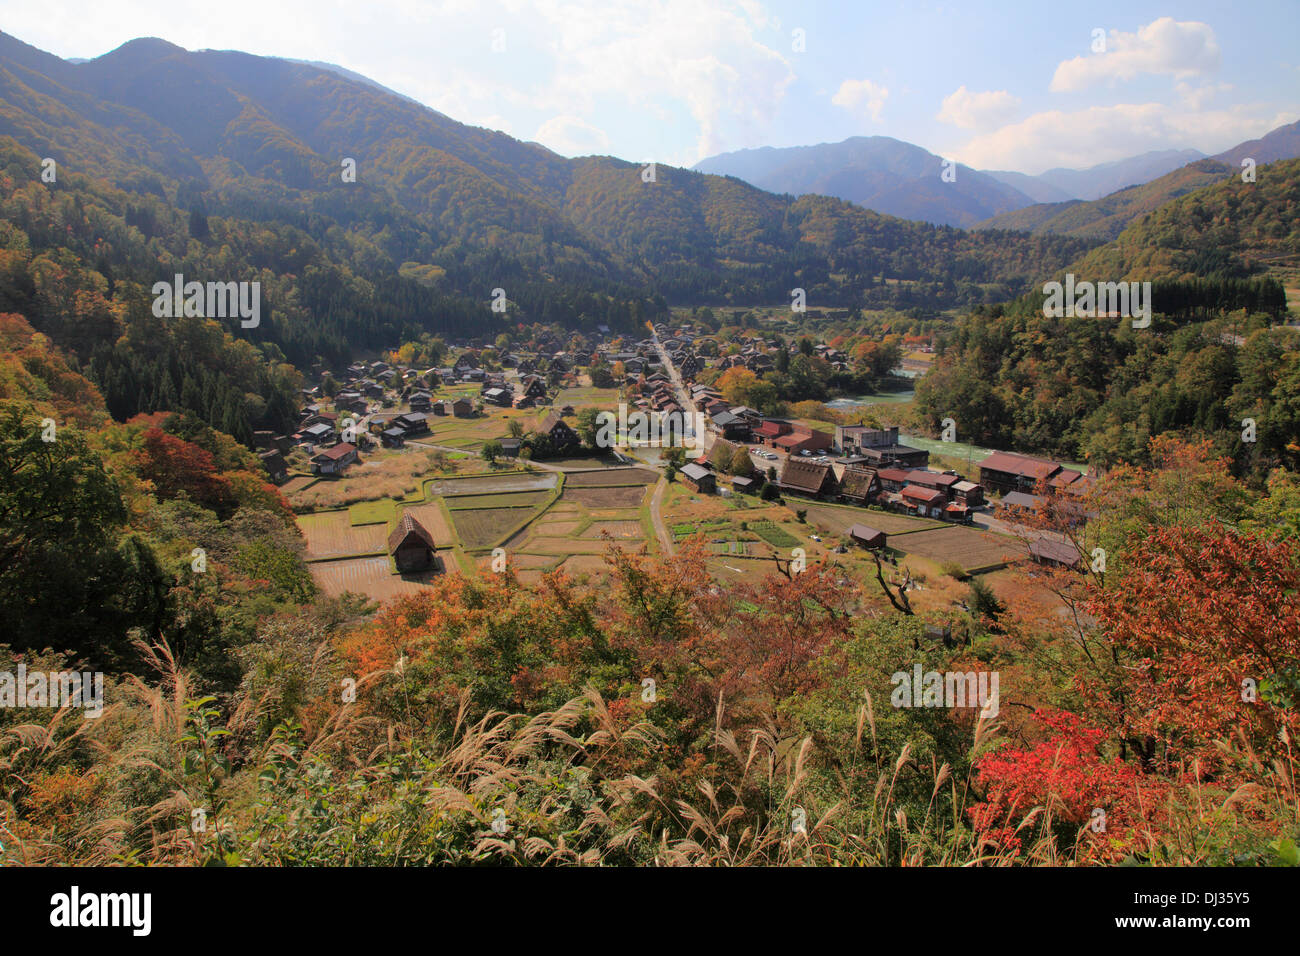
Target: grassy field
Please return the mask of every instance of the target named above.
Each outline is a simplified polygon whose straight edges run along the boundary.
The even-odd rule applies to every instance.
[[[396,519],[396,503],[391,499],[381,499],[376,501],[366,501],[351,505],[348,510],[350,521],[355,526],[374,524],[386,524]]]

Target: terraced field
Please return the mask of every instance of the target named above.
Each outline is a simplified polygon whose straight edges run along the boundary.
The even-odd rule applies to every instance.
[[[406,594],[417,593],[438,575],[434,572],[417,575],[393,575],[388,556],[375,557],[313,563],[309,566],[314,579],[324,593],[334,598],[346,591],[363,594],[378,602]],[[458,570],[455,561],[448,558],[443,559],[444,570],[454,573]]]
[[[614,486],[606,487],[570,487],[567,483],[560,499],[573,502],[590,509],[611,508],[635,508],[640,506],[649,486],[645,485]]]
[[[305,558],[309,561],[370,553],[383,552],[386,546],[387,526],[383,524],[353,526],[347,511],[302,515],[297,518],[306,540]]]
[[[452,520],[463,547],[468,550],[473,550],[494,547],[514,528],[522,523],[532,513],[528,508],[483,508],[455,510],[451,512]]]

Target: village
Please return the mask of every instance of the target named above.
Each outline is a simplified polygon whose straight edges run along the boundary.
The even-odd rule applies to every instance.
[[[711,554],[718,579],[745,580],[801,548],[806,561],[833,561],[866,573],[874,553],[896,568],[904,560],[912,581],[993,573],[1026,560],[1078,569],[1082,556],[1066,535],[1024,527],[1048,496],[1081,523],[1092,478],[1062,463],[997,451],[977,463],[969,475],[930,467],[931,452],[907,445],[897,425],[840,424],[771,415],[727,402],[717,388],[697,380],[738,365],[758,372],[773,367],[772,345],[759,341],[717,356],[696,327],[659,323],[644,340],[629,342],[598,328],[593,341],[564,342],[545,332],[532,349],[498,349],[479,341],[455,343],[453,363],[426,369],[384,359],[355,363],[304,389],[299,429],[291,435],[256,434],[260,459],[297,514],[313,575],[327,592],[357,591],[378,600],[417,589],[434,575],[511,569],[526,581],[560,568],[575,574],[599,572],[610,544],[667,553],[697,535]],[[583,436],[583,421],[614,409],[705,423],[705,433],[674,449],[639,443],[620,429],[617,445]],[[833,364],[846,358],[819,344],[816,352]]]

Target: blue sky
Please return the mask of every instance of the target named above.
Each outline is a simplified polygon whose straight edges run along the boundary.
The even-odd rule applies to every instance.
[[[45,1],[8,8],[2,29],[29,43],[64,57],[94,57],[136,36],[158,36],[190,49],[215,48],[332,62],[350,68],[464,122],[491,127],[570,155],[597,153],[686,166],[717,152],[759,145],[786,146],[838,141],[853,135],[890,135],[977,167],[1038,172],[1054,166],[1083,167],[1155,149],[1193,147],[1212,154],[1300,117],[1300,1],[1250,2],[944,2],[771,2],[743,0],[236,0],[196,3],[174,0],[114,0],[110,3]],[[1105,31],[1105,52],[1093,51],[1095,30]]]

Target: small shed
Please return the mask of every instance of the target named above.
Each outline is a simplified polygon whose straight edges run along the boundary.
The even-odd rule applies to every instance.
[[[434,553],[436,546],[431,534],[408,512],[404,512],[388,539],[388,549],[399,572],[426,570],[435,567]]]
[[[849,536],[858,544],[865,548],[872,550],[884,548],[887,542],[887,536],[885,532],[862,524],[854,524],[848,530]]]

